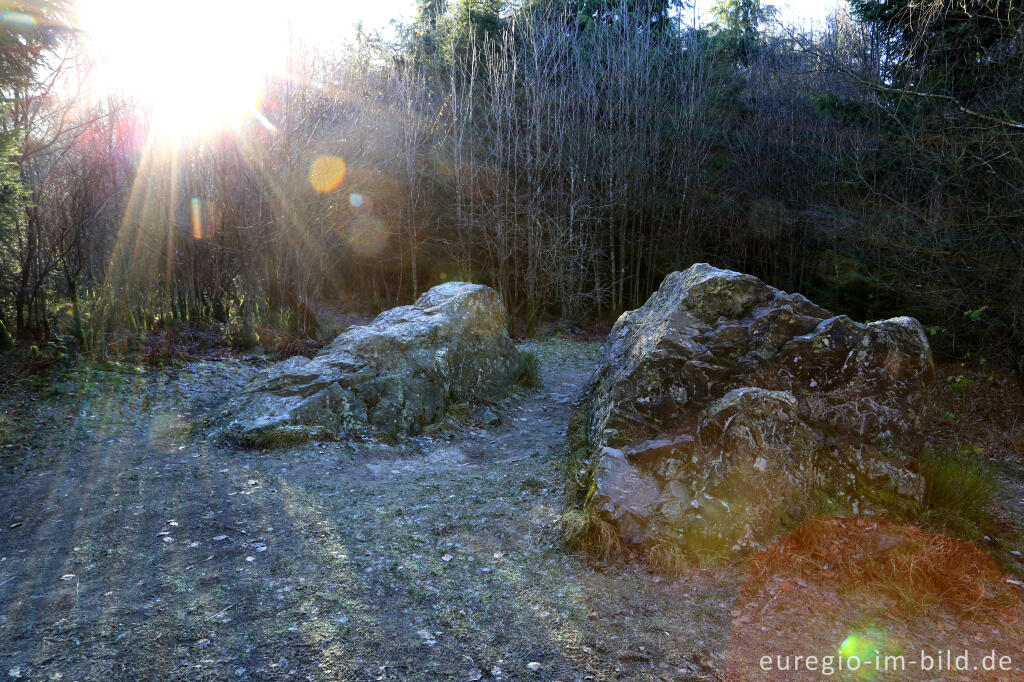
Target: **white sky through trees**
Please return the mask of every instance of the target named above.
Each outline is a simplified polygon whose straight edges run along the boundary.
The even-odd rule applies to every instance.
[[[351,26],[362,19],[366,30],[387,29],[391,20],[410,21],[415,14],[416,0],[376,0],[372,3],[331,0],[306,0],[310,7],[309,16],[311,20],[309,28],[319,33],[332,32],[342,34],[348,32]],[[842,0],[780,0],[764,4],[773,4],[780,9],[780,18],[784,23],[815,28],[823,24],[825,16],[832,11]],[[696,0],[699,24],[710,20],[709,10],[715,0]],[[335,17],[334,24],[336,30],[329,24],[315,18]]]

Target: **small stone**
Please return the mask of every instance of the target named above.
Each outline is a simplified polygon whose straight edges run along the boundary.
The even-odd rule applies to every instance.
[[[528,663],[527,666],[531,671],[538,672],[541,668],[541,663],[534,661]]]
[[[501,416],[491,408],[487,406],[481,406],[476,409],[473,414],[474,421],[487,426],[495,426],[501,423]]]

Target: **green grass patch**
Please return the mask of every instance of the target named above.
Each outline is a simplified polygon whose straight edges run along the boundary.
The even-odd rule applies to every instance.
[[[540,367],[539,360],[535,352],[531,351],[527,351],[522,354],[523,362],[523,370],[519,380],[522,385],[531,388],[537,388],[543,385],[540,376]]]
[[[997,469],[980,458],[981,451],[973,445],[946,450],[924,450],[920,458],[920,471],[925,480],[924,507],[920,519],[929,525],[976,542],[996,532],[997,525],[994,517],[993,502],[1000,489],[1000,481]]]

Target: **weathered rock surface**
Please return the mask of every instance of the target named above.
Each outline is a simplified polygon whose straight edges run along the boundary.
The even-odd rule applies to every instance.
[[[223,435],[252,444],[336,438],[346,433],[376,432],[416,434],[425,426],[441,419],[450,403],[489,400],[501,397],[522,373],[522,359],[505,330],[505,308],[497,292],[486,286],[452,281],[432,288],[410,306],[398,307],[381,313],[370,325],[351,327],[313,358],[294,357],[270,367],[227,403],[220,414]]]
[[[698,552],[734,551],[762,545],[788,521],[800,520],[812,504],[831,504],[855,513],[914,503],[924,494],[915,459],[934,369],[924,330],[915,319],[904,317],[863,324],[832,314],[798,294],[783,293],[752,276],[698,264],[670,275],[642,308],[622,314],[609,336],[602,360],[575,409],[569,431],[575,447],[582,448],[589,460],[590,503],[616,524],[625,542],[642,545],[669,540]]]

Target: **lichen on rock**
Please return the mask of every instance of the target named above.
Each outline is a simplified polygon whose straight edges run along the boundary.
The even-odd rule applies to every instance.
[[[819,497],[853,512],[873,512],[892,505],[915,505],[923,495],[923,481],[917,472],[916,455],[935,369],[921,324],[905,316],[863,325],[819,307],[799,294],[781,292],[752,276],[700,264],[669,275],[642,308],[622,314],[607,339],[602,360],[574,410],[570,431],[588,462],[587,505],[616,524],[624,542],[641,546],[670,541],[699,554],[721,554],[759,547],[788,523],[800,520]]]
[[[257,376],[240,394],[229,400],[219,414],[219,434],[242,442],[259,445],[315,439],[332,439],[348,434],[379,432],[390,434],[414,434],[443,417],[449,403],[486,401],[500,398],[522,373],[522,359],[506,332],[504,304],[497,292],[487,286],[451,281],[425,292],[413,305],[398,307],[381,313],[370,325],[349,328],[313,358],[294,357],[276,364]]]

